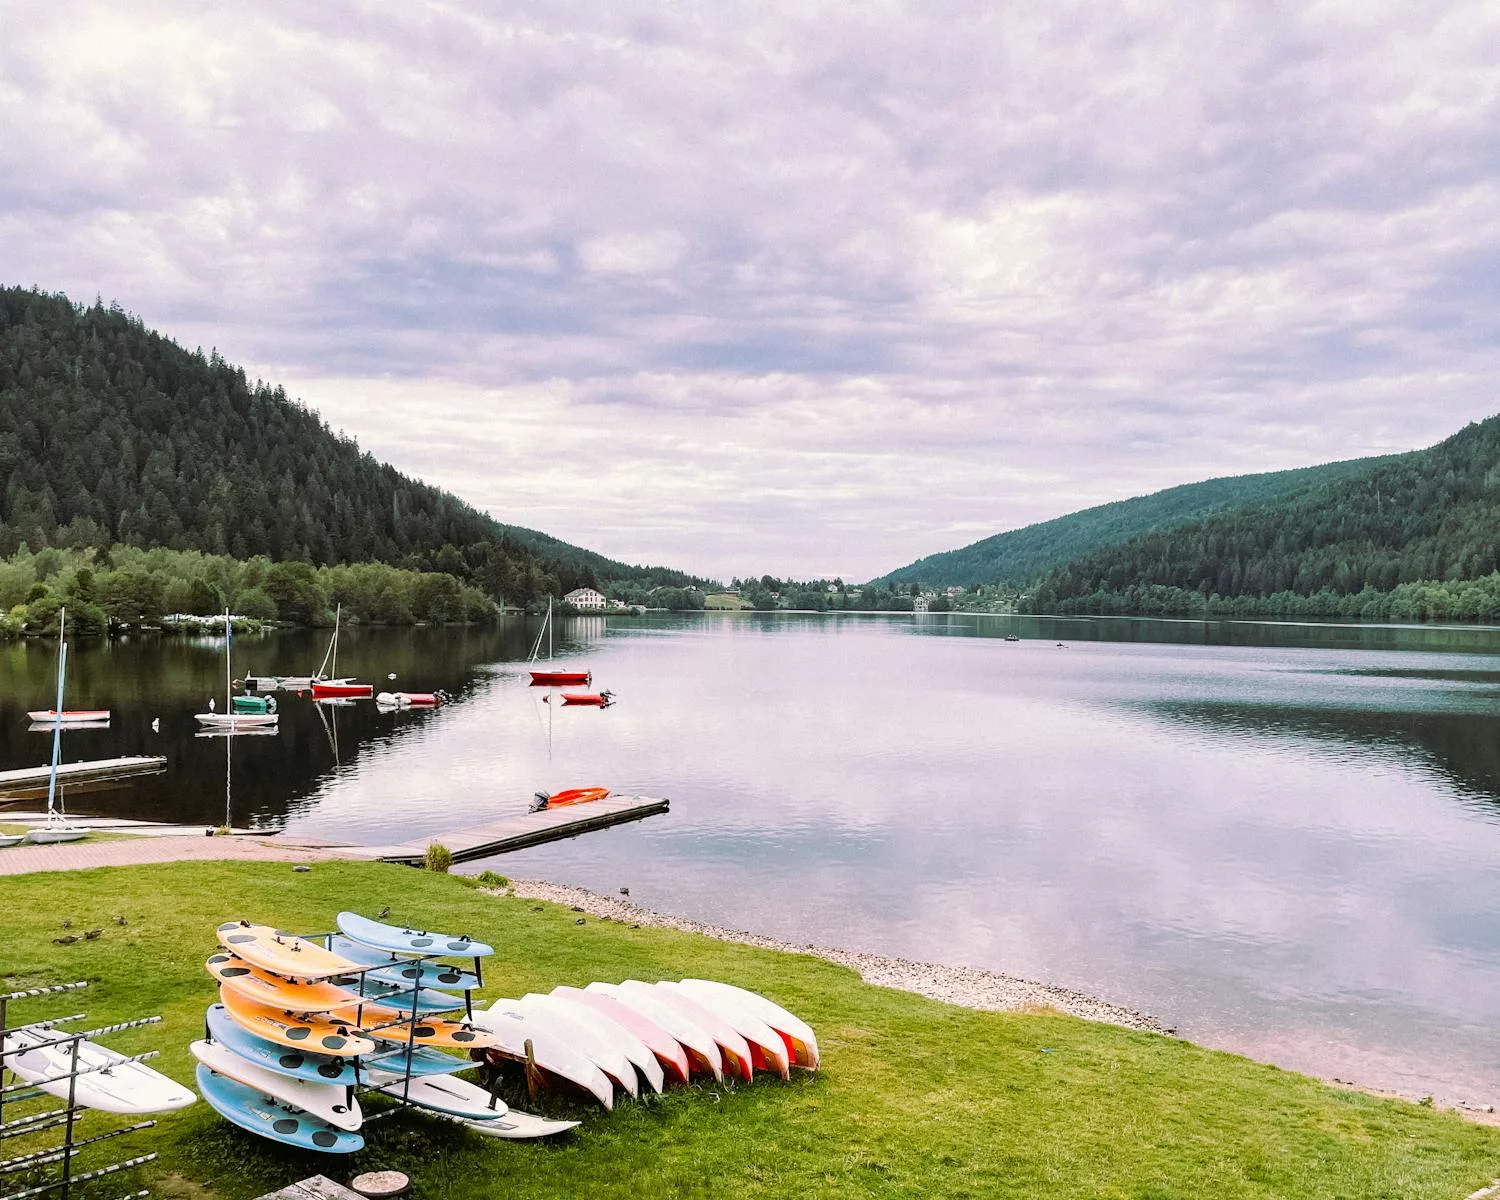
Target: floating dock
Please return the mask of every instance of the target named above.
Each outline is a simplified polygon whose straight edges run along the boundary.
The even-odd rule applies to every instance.
[[[167,767],[167,759],[163,756],[138,756],[58,764],[57,773],[58,783],[71,784],[87,781],[100,781],[161,772]],[[25,791],[48,784],[51,769],[49,765],[39,767],[0,771],[0,794]]]
[[[642,796],[609,796],[597,801],[511,815],[480,826],[443,833],[397,845],[362,848],[364,853],[381,861],[419,865],[424,859],[428,843],[438,842],[450,851],[456,863],[519,850],[669,811],[668,799]]]

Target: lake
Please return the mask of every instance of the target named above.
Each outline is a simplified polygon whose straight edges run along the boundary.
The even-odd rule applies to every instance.
[[[453,692],[454,702],[434,712],[379,713],[369,702],[339,708],[286,697],[277,736],[236,738],[227,798],[225,738],[199,738],[191,715],[224,690],[222,641],[146,638],[74,647],[68,705],[114,709],[110,729],[65,734],[65,760],[160,752],[171,760],[166,774],[67,797],[71,811],[204,822],[233,823],[376,843],[432,835],[525,807],[533,791],[595,784],[672,798],[671,814],[483,863],[511,875],[574,883],[680,915],[784,938],[1005,971],[1074,988],[1159,1015],[1184,1036],[1306,1071],[1414,1093],[1489,1103],[1500,1098],[1500,629],[979,617],[720,614],[560,621],[558,657],[586,664],[619,701],[606,711],[555,707],[525,681],[535,622],[465,630],[345,630],[339,669],[388,686]],[[28,730],[25,709],[50,706],[55,647],[39,643],[0,646],[0,769],[46,762],[50,739]],[[307,673],[321,658],[327,635],[283,633],[235,640],[235,673]]]

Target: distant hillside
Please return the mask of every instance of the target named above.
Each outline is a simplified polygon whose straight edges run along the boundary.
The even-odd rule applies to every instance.
[[[1035,595],[1037,610],[1130,610],[1145,588],[1205,597],[1246,598],[1375,595],[1424,580],[1440,584],[1481,579],[1500,569],[1500,416],[1470,426],[1430,449],[1402,455],[1343,478],[1328,477],[1283,497],[1252,504],[1094,551],[1047,573]],[[1349,605],[1332,605],[1332,612],[1354,611]]]
[[[404,475],[333,432],[314,413],[219,357],[186,350],[116,307],[74,305],[64,296],[8,287],[0,295],[0,558],[20,547],[138,545],[326,564],[378,561],[418,570],[443,570],[515,602],[617,578],[681,584],[682,573],[632,568],[533,531],[507,527],[448,493]]]
[[[999,582],[1027,585],[1055,567],[1093,551],[1150,532],[1171,528],[1241,505],[1273,499],[1305,487],[1361,473],[1397,456],[1349,460],[1293,470],[1219,478],[1178,486],[1137,498],[1109,503],[986,538],[960,549],[928,556],[870,582],[900,587],[914,583],[968,587]]]

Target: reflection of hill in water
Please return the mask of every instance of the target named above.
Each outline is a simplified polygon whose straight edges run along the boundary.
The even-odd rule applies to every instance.
[[[193,714],[204,710],[210,697],[224,706],[222,643],[165,637],[146,637],[106,643],[79,643],[70,652],[67,706],[111,708],[114,717],[106,729],[64,733],[62,758],[67,761],[145,754],[166,755],[166,773],[90,790],[67,788],[67,808],[78,813],[216,824],[224,819],[226,738],[200,738]],[[327,778],[377,747],[396,744],[428,722],[444,720],[444,711],[382,713],[368,700],[348,706],[318,706],[310,698],[278,693],[281,718],[276,736],[233,738],[232,816],[236,825],[278,829],[293,814],[306,809]],[[340,640],[339,672],[384,687],[449,691],[456,705],[490,686],[492,664],[525,662],[535,627],[514,619],[499,626],[446,629],[346,629]],[[25,710],[50,705],[56,658],[55,642],[23,642],[0,646],[0,769],[43,765],[50,759],[50,734],[31,733]],[[288,632],[235,640],[235,674],[305,673],[315,668],[326,647],[327,633]],[[560,622],[558,654],[578,650],[590,632]],[[34,799],[13,806],[34,808]]]
[[[1492,713],[1442,711],[1386,710],[1205,701],[1150,701],[1141,707],[1154,716],[1191,725],[1210,733],[1280,739],[1313,740],[1333,747],[1358,748],[1441,774],[1444,783],[1473,798],[1480,800],[1500,818],[1500,699]],[[1434,672],[1424,678],[1454,677],[1455,672]]]

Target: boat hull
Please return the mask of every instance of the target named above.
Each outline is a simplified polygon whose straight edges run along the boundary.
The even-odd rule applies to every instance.
[[[64,710],[59,721],[57,712],[50,710],[28,711],[28,718],[34,723],[52,725],[58,723],[65,726],[86,723],[103,723],[111,720],[111,710]]]
[[[218,729],[265,729],[278,726],[278,713],[238,713],[222,714],[215,712],[196,714],[195,719],[207,728]]]
[[[530,670],[531,683],[536,686],[587,685],[591,682],[591,671],[551,670]]]
[[[374,693],[373,685],[360,683],[348,680],[335,680],[337,681],[313,682],[311,690],[314,698],[372,698]]]

